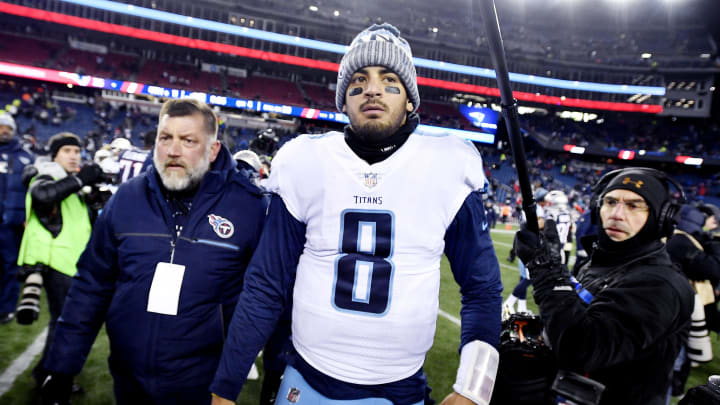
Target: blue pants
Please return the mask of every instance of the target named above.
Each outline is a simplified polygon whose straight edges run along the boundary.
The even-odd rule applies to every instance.
[[[326,397],[315,390],[309,385],[298,371],[291,366],[287,366],[285,370],[283,379],[279,389],[277,399],[274,405],[291,405],[295,404],[302,405],[393,405],[390,400],[382,398],[370,398],[351,400],[334,400]],[[422,401],[412,405],[423,405]]]
[[[18,232],[17,229],[0,223],[0,314],[11,313],[15,312],[19,294],[20,284],[17,279],[17,262],[22,233]]]
[[[518,283],[513,290],[512,295],[520,299],[525,300],[527,295],[527,288],[531,285],[531,281],[529,279],[529,273],[525,265],[518,258],[518,269],[520,274],[520,278]]]

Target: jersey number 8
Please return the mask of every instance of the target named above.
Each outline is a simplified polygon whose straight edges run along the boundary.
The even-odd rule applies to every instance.
[[[336,260],[333,305],[337,310],[347,311],[374,316],[382,316],[386,314],[390,306],[394,265],[392,261],[394,232],[394,217],[391,211],[344,210],[341,216],[340,250],[343,254]]]

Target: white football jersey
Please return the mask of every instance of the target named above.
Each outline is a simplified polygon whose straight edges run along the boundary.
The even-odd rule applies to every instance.
[[[568,236],[572,225],[572,219],[567,206],[562,206],[556,207],[553,206],[545,208],[545,218],[554,220],[561,244],[566,244],[568,240]]]
[[[123,183],[140,174],[142,170],[145,161],[149,154],[149,150],[132,149],[124,151],[119,155],[118,160],[119,170],[120,174],[119,183]]]
[[[295,348],[310,365],[325,374],[342,381],[360,384],[380,384],[396,381],[412,375],[422,366],[426,353],[432,345],[439,303],[440,261],[443,254],[445,233],[470,192],[484,187],[485,181],[480,155],[472,144],[454,136],[428,136],[416,131],[399,150],[383,161],[370,165],[355,154],[345,142],[343,133],[333,132],[322,135],[303,135],[285,144],[274,159],[268,189],[280,195],[291,214],[306,225],[306,242],[299,260],[293,296],[292,335]]]

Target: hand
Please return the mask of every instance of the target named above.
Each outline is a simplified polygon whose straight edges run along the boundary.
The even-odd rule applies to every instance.
[[[515,235],[512,250],[515,256],[519,257],[523,263],[528,263],[537,255],[541,253],[539,236],[526,228],[521,227],[519,231]]]
[[[561,244],[559,235],[557,231],[557,226],[555,220],[549,219],[545,221],[545,226],[541,232],[544,241],[549,248],[549,252],[553,261],[557,263],[562,263],[562,256],[563,244]]]
[[[543,263],[550,263],[558,265],[561,263],[561,245],[554,220],[548,220],[540,235],[530,231],[525,227],[522,227],[516,234],[513,245],[513,249],[516,254],[529,269],[531,266]]]
[[[210,405],[235,405],[235,403],[234,402],[224,398],[218,396],[214,394],[212,396],[212,404]]]
[[[33,178],[38,174],[38,170],[36,166],[33,164],[29,164],[24,167],[24,168],[21,175],[21,180],[23,184],[26,188],[28,187],[32,179]]]
[[[451,392],[441,403],[440,405],[474,405],[474,402],[459,394],[455,392]]]
[[[102,177],[103,172],[99,165],[93,162],[82,167],[77,175],[78,178],[82,181],[83,185],[92,185],[98,182]]]
[[[70,405],[70,397],[72,392],[73,378],[72,376],[64,374],[49,374],[41,386],[41,396],[43,405]]]

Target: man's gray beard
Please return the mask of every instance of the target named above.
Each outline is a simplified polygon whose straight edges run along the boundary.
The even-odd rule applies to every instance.
[[[163,184],[166,189],[170,191],[183,191],[197,186],[209,169],[210,163],[210,149],[209,146],[203,158],[195,168],[185,168],[186,173],[181,176],[175,173],[170,174],[166,173],[167,168],[161,165],[157,158],[157,154],[154,154],[153,161]]]

